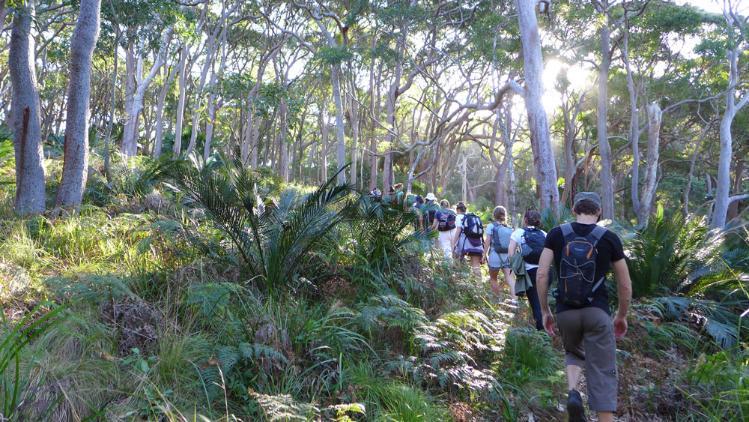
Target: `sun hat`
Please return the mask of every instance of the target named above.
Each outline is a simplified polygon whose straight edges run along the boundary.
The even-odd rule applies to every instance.
[[[437,198],[434,193],[431,193],[431,192],[426,195],[426,200],[429,201],[436,201],[437,199]]]

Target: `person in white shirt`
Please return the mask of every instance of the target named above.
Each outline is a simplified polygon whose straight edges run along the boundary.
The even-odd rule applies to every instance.
[[[539,212],[535,210],[528,210],[525,215],[523,228],[519,228],[513,232],[508,250],[508,256],[511,257],[516,253],[522,253],[526,271],[531,281],[531,286],[525,293],[531,307],[537,330],[544,330],[543,322],[539,298],[536,288],[536,275],[540,256],[543,251],[546,236],[546,232],[540,229],[541,221],[541,216]]]

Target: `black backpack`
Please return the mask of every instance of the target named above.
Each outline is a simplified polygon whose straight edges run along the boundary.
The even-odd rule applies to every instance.
[[[451,210],[445,209],[441,209],[438,214],[438,231],[449,231],[455,229],[456,225],[456,214]]]
[[[559,271],[559,278],[558,299],[566,305],[577,308],[587,306],[592,303],[595,291],[603,285],[605,276],[597,280],[595,278],[596,272],[597,244],[607,231],[604,227],[597,226],[586,236],[581,236],[574,232],[570,223],[560,226],[564,239]]]
[[[537,265],[539,263],[540,257],[545,245],[545,235],[540,229],[533,227],[526,227],[523,235],[524,241],[521,248],[521,253],[526,263]]]
[[[480,218],[475,213],[469,213],[464,216],[462,223],[462,232],[466,237],[474,239],[483,237],[484,232],[483,225]]]

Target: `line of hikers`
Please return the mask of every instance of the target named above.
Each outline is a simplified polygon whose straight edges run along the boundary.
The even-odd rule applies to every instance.
[[[545,330],[551,337],[560,331],[564,348],[568,391],[567,409],[570,421],[586,421],[582,397],[577,389],[585,367],[589,407],[598,413],[598,420],[602,422],[612,421],[617,405],[616,339],[623,337],[628,329],[626,317],[631,299],[631,283],[621,240],[615,233],[598,224],[601,214],[601,198],[596,192],[581,192],[574,196],[573,211],[576,221],[562,224],[546,232],[541,229],[541,214],[532,209],[525,213],[522,226],[516,229],[509,227],[507,211],[502,205],[494,208],[491,221],[485,229],[479,215],[467,212],[466,204],[459,202],[453,211],[445,198],[438,203],[435,194],[429,192],[424,199],[417,195],[410,198],[402,196],[402,184],[392,186],[387,196],[382,196],[382,202],[409,203],[418,217],[417,230],[438,231],[437,242],[446,259],[468,260],[476,276],[481,279],[481,264],[488,264],[491,288],[495,296],[501,292],[498,277],[501,270],[508,285],[513,304],[516,296],[524,296],[528,299],[537,330]],[[612,320],[605,280],[611,269],[616,279],[618,311]],[[548,301],[548,293],[552,277],[558,281],[553,293],[556,303],[556,313],[552,313]]]

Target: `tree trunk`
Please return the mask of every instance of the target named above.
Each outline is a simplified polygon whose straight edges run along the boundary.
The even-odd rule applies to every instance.
[[[8,60],[13,91],[12,100],[16,180],[15,212],[20,215],[42,213],[45,209],[45,186],[42,143],[40,137],[41,133],[40,114],[40,104],[35,71],[35,47],[31,32],[31,27],[35,11],[33,0],[28,0],[25,6],[18,6],[14,13]]]
[[[610,64],[610,30],[608,24],[608,17],[606,16],[607,21],[600,30],[600,43],[601,63],[599,67],[599,88],[597,106],[597,132],[599,144],[599,151],[601,159],[601,177],[602,217],[605,219],[614,219],[614,183],[612,173],[612,155],[607,132],[607,115],[609,98],[608,95],[608,83]]]
[[[631,174],[631,183],[630,187],[632,207],[634,212],[638,217],[639,223],[643,221],[639,218],[642,214],[640,210],[639,181],[639,167],[640,163],[639,142],[639,122],[638,97],[634,82],[633,73],[629,59],[629,28],[625,28],[623,35],[622,57],[625,64],[627,86],[629,97],[630,120],[628,140],[631,146],[633,160]]]
[[[112,181],[110,161],[110,153],[112,142],[112,135],[117,101],[117,82],[118,76],[119,58],[118,54],[119,46],[120,33],[116,32],[114,44],[114,60],[111,85],[110,112],[108,120],[107,132],[105,137],[103,162],[106,180],[110,185]]]
[[[647,225],[650,215],[657,186],[657,173],[659,162],[659,156],[660,132],[662,117],[662,112],[657,103],[654,102],[647,107],[648,121],[649,122],[648,133],[647,167],[645,179],[645,184],[638,213],[638,223],[641,228]]]
[[[711,225],[712,228],[724,228],[726,223],[730,192],[730,169],[732,158],[732,139],[731,126],[736,114],[733,92],[727,95],[727,106],[722,118],[720,126],[720,151],[718,165],[718,175],[715,193],[715,201]],[[729,91],[734,91],[734,89],[729,89]]]
[[[277,139],[278,139],[279,151],[280,156],[278,173],[284,182],[289,182],[289,159],[287,135],[288,129],[288,107],[286,98],[281,98],[279,105],[279,127]]]
[[[176,157],[180,155],[182,150],[182,138],[184,114],[185,110],[186,95],[187,75],[189,71],[187,68],[187,57],[190,52],[186,43],[182,48],[179,65],[179,76],[178,85],[179,92],[174,136],[173,155]]]
[[[81,0],[80,11],[77,24],[71,39],[71,53],[69,73],[68,98],[66,128],[64,144],[64,160],[61,184],[57,190],[56,206],[78,208],[81,203],[86,183],[88,171],[88,128],[92,55],[98,38],[100,22],[100,0]]]
[[[191,133],[189,142],[186,150],[186,154],[191,154],[194,150],[196,146],[198,133],[199,133],[199,120],[204,88],[206,83],[208,73],[211,68],[216,45],[216,31],[210,35],[207,41],[207,50],[204,63],[202,68],[198,85],[195,90],[194,100],[192,106]]]
[[[722,117],[720,127],[720,150],[714,208],[711,223],[711,228],[725,228],[727,219],[728,208],[730,204],[730,198],[731,178],[730,169],[733,158],[731,126],[736,115],[749,101],[749,92],[745,92],[737,103],[736,94],[736,88],[739,84],[739,57],[742,51],[736,46],[728,51],[729,67],[729,87],[726,92],[726,108]],[[730,34],[734,35],[733,18],[727,18]]]
[[[121,152],[127,157],[135,156],[137,152],[137,138],[138,115],[135,111],[136,79],[136,68],[135,47],[132,41],[130,41],[126,52],[126,66],[125,103],[126,119],[123,130],[123,137],[121,147]]]
[[[337,179],[338,184],[346,184],[346,175],[344,171],[341,171],[346,164],[345,130],[343,114],[343,106],[340,87],[340,66],[336,64],[331,67],[331,76],[332,90],[336,112],[336,138],[337,142],[336,155],[336,162],[338,174]]]
[[[557,183],[557,173],[553,150],[551,144],[550,133],[546,113],[541,100],[544,94],[542,75],[543,71],[543,60],[534,1],[517,0],[518,18],[520,28],[523,54],[525,82],[526,87],[525,100],[531,137],[531,144],[534,150],[534,162],[536,170],[537,182],[540,189],[540,205],[542,209],[550,208],[557,213],[559,198]]]
[[[205,137],[204,146],[203,156],[206,161],[210,156],[212,148],[212,140],[214,132],[215,123],[216,115],[216,95],[212,93],[208,97],[207,113],[207,117]]]
[[[166,98],[176,75],[175,69],[173,67],[168,70],[168,74],[164,82],[157,101],[155,120],[155,136],[153,152],[153,156],[156,158],[160,157],[162,152],[163,138],[163,113],[166,101]]]

